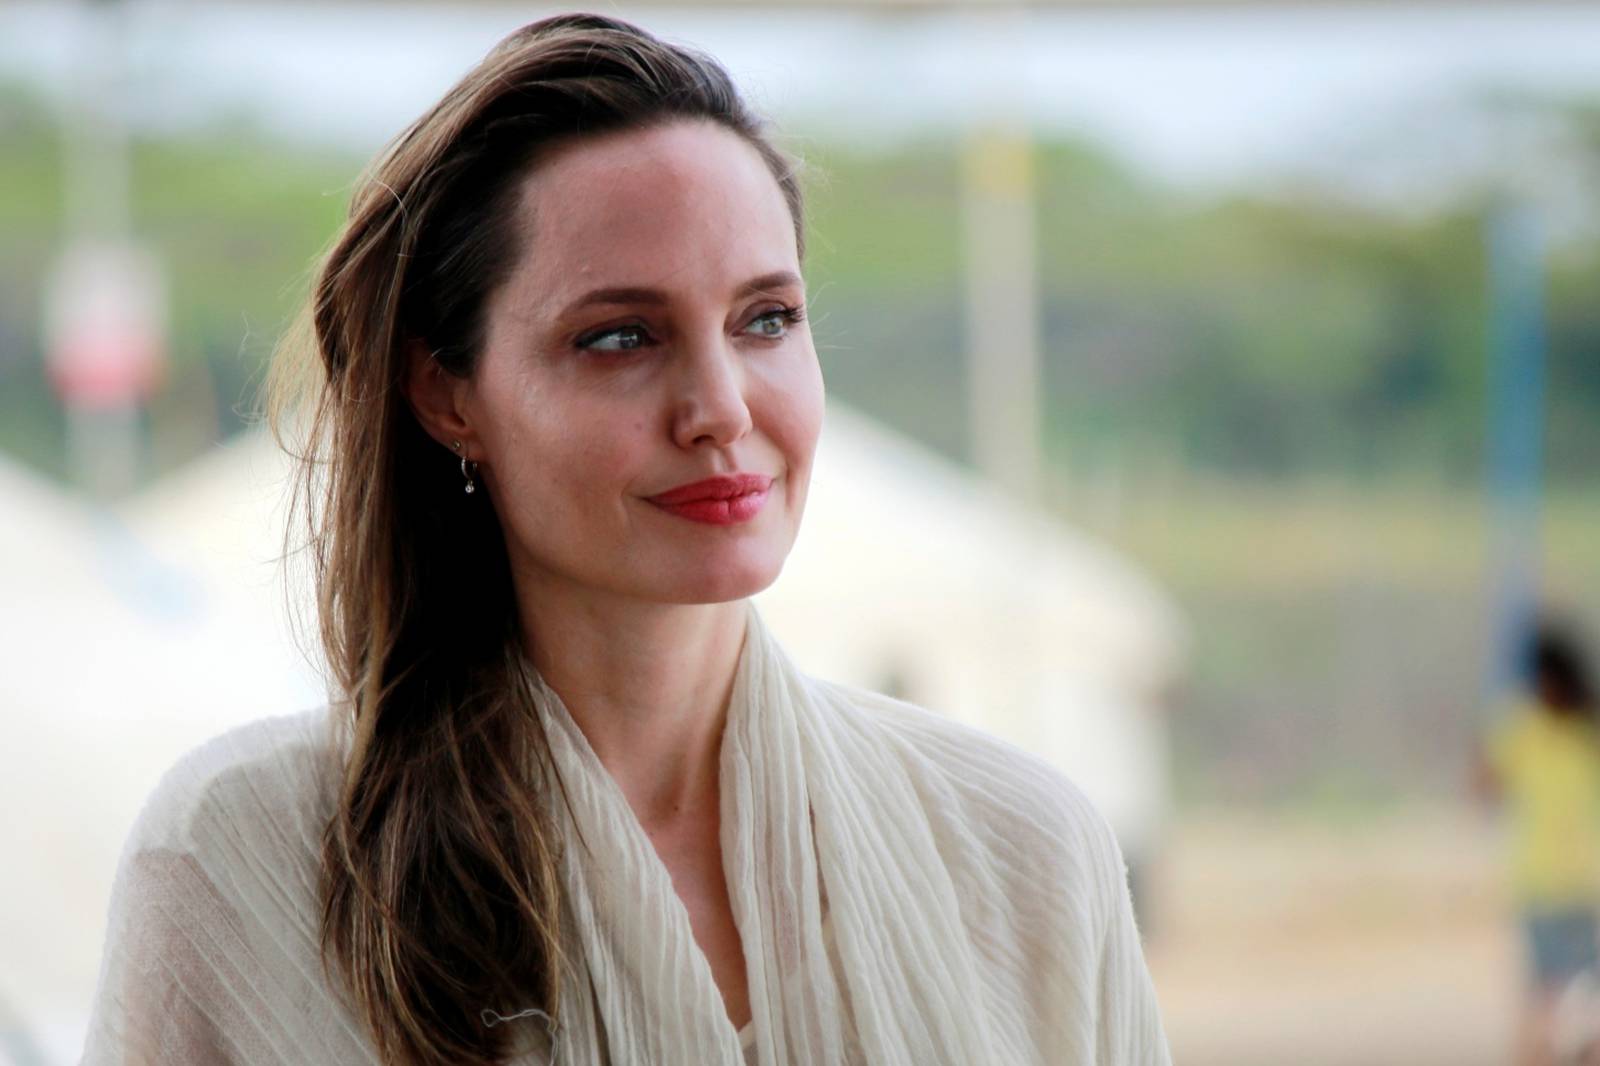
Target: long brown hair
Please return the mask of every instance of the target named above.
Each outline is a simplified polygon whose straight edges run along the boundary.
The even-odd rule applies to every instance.
[[[522,642],[501,526],[483,491],[465,496],[457,459],[422,431],[401,390],[407,349],[420,341],[451,375],[472,375],[483,339],[485,302],[526,249],[515,216],[520,179],[558,142],[683,119],[713,120],[743,136],[765,159],[789,203],[798,240],[803,219],[797,173],[714,60],[614,18],[563,14],[513,32],[378,157],[353,195],[348,221],[323,263],[302,326],[281,347],[268,381],[268,414],[279,441],[299,460],[294,509],[304,520],[336,713],[349,734],[350,750],[335,810],[322,840],[323,963],[352,998],[384,1061],[409,1066],[495,1063],[513,1052],[516,1026],[486,1024],[485,1013],[540,1008],[558,1019],[562,968],[560,842],[545,803],[546,745],[519,670]]]

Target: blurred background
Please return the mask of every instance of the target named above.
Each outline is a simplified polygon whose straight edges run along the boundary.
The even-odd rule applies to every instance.
[[[1508,1063],[1524,965],[1503,870],[1503,825],[1467,788],[1477,743],[1516,681],[1516,648],[1538,609],[1600,635],[1600,4],[1231,3],[833,3],[602,6],[721,58],[808,168],[810,314],[831,402],[805,533],[765,609],[804,667],[887,690],[1001,733],[1052,758],[1085,787],[1121,836],[1175,1060],[1190,1065]],[[8,857],[0,884],[0,1063],[75,1062],[86,1021],[118,850],[143,798],[176,755],[228,726],[321,703],[316,657],[289,632],[305,594],[278,564],[285,467],[249,414],[266,365],[366,160],[510,29],[561,8],[506,3],[275,3],[130,0],[0,5],[0,792]]]

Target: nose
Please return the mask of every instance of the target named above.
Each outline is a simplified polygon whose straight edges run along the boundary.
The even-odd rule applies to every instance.
[[[745,375],[741,356],[727,339],[720,337],[688,347],[683,353],[673,416],[673,436],[680,447],[692,448],[708,444],[715,447],[729,446],[752,429],[752,418],[745,394]]]

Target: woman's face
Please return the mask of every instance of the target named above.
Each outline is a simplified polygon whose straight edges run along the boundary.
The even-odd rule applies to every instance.
[[[458,399],[518,576],[550,592],[559,587],[669,603],[721,602],[754,594],[775,580],[798,531],[823,414],[823,382],[807,323],[793,223],[778,184],[755,149],[733,132],[710,122],[679,121],[647,130],[616,133],[562,147],[541,161],[524,184],[519,211],[523,255],[486,307],[485,349]],[[745,475],[744,483],[720,485],[723,502],[670,504],[657,496],[707,479]]]

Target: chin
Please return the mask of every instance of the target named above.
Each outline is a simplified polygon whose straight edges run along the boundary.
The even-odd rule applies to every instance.
[[[670,590],[664,590],[666,602],[689,604],[721,603],[744,599],[758,594],[776,581],[781,572],[784,559],[781,555],[773,558],[731,560],[723,565],[706,568],[697,573],[686,569],[677,575]]]

